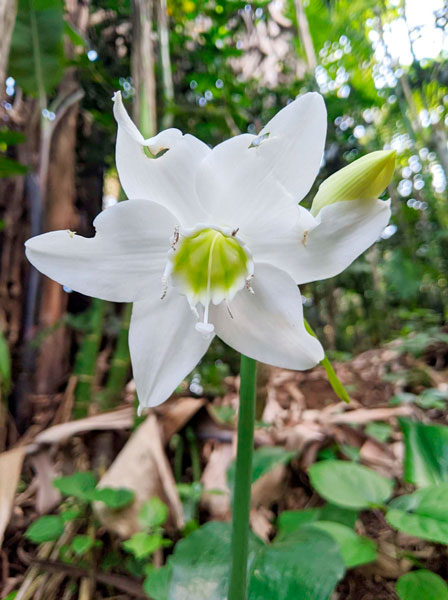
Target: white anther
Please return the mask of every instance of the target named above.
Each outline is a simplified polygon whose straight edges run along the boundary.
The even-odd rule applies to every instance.
[[[76,234],[77,233],[68,229],[67,232],[69,234],[70,238],[74,238]]]
[[[203,335],[207,337],[213,334],[214,330],[214,325],[210,323],[201,322],[197,322],[195,326],[196,330]]]
[[[305,247],[306,246],[308,238],[309,232],[309,230],[305,230],[303,234],[302,243]]]

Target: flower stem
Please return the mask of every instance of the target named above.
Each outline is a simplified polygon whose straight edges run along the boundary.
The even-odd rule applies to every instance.
[[[241,354],[240,387],[240,398],[238,424],[238,434],[235,484],[233,502],[233,511],[231,571],[228,600],[247,600],[247,572],[250,504],[253,446],[254,434],[256,385],[256,361]]]

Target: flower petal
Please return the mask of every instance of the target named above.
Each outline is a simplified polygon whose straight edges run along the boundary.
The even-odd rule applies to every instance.
[[[296,256],[296,262],[294,266],[288,263],[288,270],[298,284],[324,279],[337,275],[345,269],[361,254],[377,240],[390,219],[390,201],[375,200],[346,201],[340,202],[325,207],[317,214],[317,226],[310,231]]]
[[[38,270],[57,282],[83,294],[111,301],[126,302],[144,298],[156,287],[160,295],[162,288],[162,277],[170,247],[170,238],[178,221],[173,215],[160,205],[144,200],[129,200],[108,208],[97,216],[94,222],[97,234],[92,238],[86,238],[69,231],[56,231],[37,236],[28,240],[25,245],[27,258]]]
[[[170,288],[165,298],[161,301],[160,296],[153,294],[150,299],[134,303],[129,334],[129,342],[133,371],[140,403],[144,407],[156,406],[166,400],[200,360],[209,347],[212,337],[205,337],[195,330],[197,319],[191,310],[185,297],[179,294],[174,288]]]
[[[168,129],[149,139],[145,140],[132,121],[122,103],[121,95],[118,91],[114,96],[114,114],[118,124],[116,151],[116,162],[121,184],[128,198],[146,199],[159,203],[169,209],[183,226],[191,226],[204,220],[203,212],[196,194],[195,185],[195,174],[200,163],[211,151],[207,145],[191,135],[183,135],[181,131],[176,129]],[[144,150],[145,145],[154,154],[167,150],[164,154],[156,158],[146,156]]]
[[[307,333],[304,326],[302,300],[301,295],[296,285],[289,275],[283,271],[265,263],[257,263],[255,267],[255,274],[252,283],[254,294],[245,289],[238,293],[230,305],[230,313],[225,305],[210,306],[210,321],[214,324],[216,333],[223,341],[240,352],[259,361],[280,367],[299,370],[304,370],[314,366],[323,359],[324,353],[319,341]]]
[[[296,204],[309,190],[318,172],[324,148],[326,128],[326,112],[324,102],[319,94],[312,93],[303,96],[292,102],[278,113],[257,136],[245,134],[233,138],[215,147],[199,166],[196,185],[202,203],[209,214],[208,220],[232,227],[240,227],[242,231],[266,226],[278,215],[287,220],[296,214]]]

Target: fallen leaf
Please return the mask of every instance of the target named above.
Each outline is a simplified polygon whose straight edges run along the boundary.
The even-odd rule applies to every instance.
[[[16,490],[19,480],[26,451],[25,446],[20,446],[16,448],[0,454],[0,548],[3,542],[4,533],[9,522],[13,507]]]

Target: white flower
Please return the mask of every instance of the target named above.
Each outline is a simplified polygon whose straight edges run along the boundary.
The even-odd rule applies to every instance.
[[[78,292],[111,301],[134,302],[129,337],[132,365],[141,405],[154,406],[164,401],[204,355],[215,333],[226,343],[247,356],[272,365],[297,370],[309,369],[323,359],[323,350],[318,340],[310,336],[304,329],[301,295],[296,285],[337,275],[378,238],[390,218],[389,203],[374,198],[319,200],[322,207],[315,216],[297,204],[309,191],[321,164],[326,132],[326,111],[322,97],[314,92],[296,99],[277,114],[257,136],[243,133],[211,149],[194,137],[171,128],[146,141],[126,113],[119,93],[115,94],[114,114],[118,122],[116,159],[120,180],[129,200],[104,210],[95,220],[96,236],[89,239],[64,231],[51,232],[26,241],[26,257],[42,273]],[[145,146],[156,158],[145,155]]]

